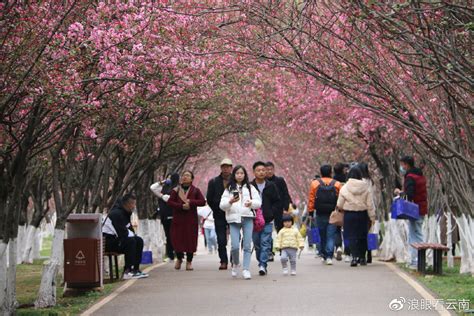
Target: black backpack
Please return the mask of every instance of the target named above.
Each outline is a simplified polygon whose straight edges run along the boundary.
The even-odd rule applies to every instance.
[[[320,185],[319,186],[316,193],[315,200],[314,209],[316,210],[316,214],[329,214],[334,211],[337,204],[337,191],[335,185],[337,181],[333,179],[327,186],[321,179],[317,179]]]

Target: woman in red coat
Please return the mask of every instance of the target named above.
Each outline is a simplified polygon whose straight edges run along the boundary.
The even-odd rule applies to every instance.
[[[184,257],[184,253],[186,253],[187,264],[186,265],[186,270],[193,270],[192,265],[193,253],[197,251],[198,231],[198,223],[197,206],[204,206],[206,202],[200,190],[192,185],[194,178],[192,171],[183,171],[180,181],[182,183],[173,190],[167,203],[173,210],[173,219],[170,233],[173,247],[176,253],[177,259],[175,269],[180,270]]]

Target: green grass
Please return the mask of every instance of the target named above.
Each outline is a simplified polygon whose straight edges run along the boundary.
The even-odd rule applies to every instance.
[[[101,298],[110,293],[116,288],[124,283],[116,282],[112,284],[105,284],[102,292],[88,292],[83,295],[74,297],[63,297],[63,286],[57,285],[57,305],[52,308],[37,310],[33,306],[40,284],[43,260],[35,260],[34,264],[30,265],[21,264],[17,266],[17,300],[21,306],[30,306],[17,309],[17,315],[77,315],[84,311],[90,306]]]
[[[53,236],[52,235],[44,238],[43,239],[42,248],[40,251],[40,256],[43,257],[50,257],[51,253],[52,243]]]
[[[452,299],[457,300],[469,300],[471,310],[474,309],[474,277],[469,274],[460,274],[459,271],[460,266],[459,262],[456,262],[454,268],[448,268],[446,263],[443,263],[443,275],[422,275],[415,271],[407,269],[404,265],[400,265],[402,268],[413,276],[422,284],[436,294],[438,298],[445,300]],[[429,269],[427,273],[432,273]]]

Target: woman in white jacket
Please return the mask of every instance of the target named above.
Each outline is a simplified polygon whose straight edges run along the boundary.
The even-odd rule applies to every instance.
[[[230,226],[231,244],[232,277],[237,277],[239,268],[240,238],[240,233],[242,229],[243,252],[244,250],[243,263],[243,269],[242,274],[245,279],[251,279],[250,269],[251,251],[251,246],[253,231],[253,221],[255,217],[255,210],[261,207],[262,202],[260,195],[255,187],[250,183],[246,169],[242,166],[236,166],[233,170],[230,181],[230,185],[223,193],[220,204],[220,208],[226,212],[226,219]]]

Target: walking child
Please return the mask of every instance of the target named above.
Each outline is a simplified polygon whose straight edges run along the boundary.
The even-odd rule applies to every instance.
[[[279,232],[275,241],[275,245],[274,245],[277,250],[281,250],[281,260],[283,272],[284,276],[288,275],[288,261],[290,261],[291,271],[291,275],[294,276],[296,275],[296,265],[297,251],[304,248],[304,240],[300,233],[297,229],[293,227],[293,220],[292,216],[288,215],[284,215],[282,220],[283,224],[283,228]]]

